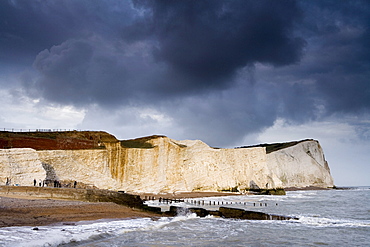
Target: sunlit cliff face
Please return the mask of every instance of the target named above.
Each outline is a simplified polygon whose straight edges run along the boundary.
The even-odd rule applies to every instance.
[[[53,170],[53,177],[62,181],[76,181],[102,189],[121,190],[132,192],[151,192],[155,193],[164,192],[189,191],[243,191],[248,189],[265,188],[318,186],[323,187],[333,187],[333,182],[328,165],[324,158],[322,150],[318,142],[313,140],[303,141],[286,148],[266,153],[266,147],[255,147],[231,149],[222,149],[212,148],[200,141],[178,141],[162,136],[155,136],[127,141],[121,141],[115,140],[103,143],[105,148],[80,150],[47,150],[21,149],[17,152],[4,149],[0,151],[1,168],[4,174],[0,179],[4,182],[7,176],[23,185],[31,185],[34,178],[45,179],[51,175],[50,171],[45,171],[45,167]]]

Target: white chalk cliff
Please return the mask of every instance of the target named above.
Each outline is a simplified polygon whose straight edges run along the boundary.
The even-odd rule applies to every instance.
[[[26,148],[16,148],[12,149],[0,149],[0,185],[13,185],[34,186],[34,178],[38,184],[40,180],[44,180],[46,176],[46,172],[43,168],[42,164],[37,153],[34,149]]]
[[[292,146],[272,152],[272,153],[267,154],[267,166],[271,173],[275,175],[278,179],[280,187],[305,187],[309,186],[326,187],[333,187],[333,181],[327,161],[325,159],[323,151],[318,141],[312,140],[304,141]]]
[[[130,192],[149,192],[204,191],[216,191],[236,189],[240,191],[251,188],[304,187],[308,186],[333,187],[333,182],[328,165],[324,157],[323,151],[318,142],[313,140],[302,141],[283,149],[267,153],[265,146],[230,149],[222,149],[212,148],[200,141],[178,141],[162,136],[155,136],[134,140],[135,146],[127,145],[128,141],[104,143],[105,149],[74,150],[47,150],[37,151],[33,149],[0,149],[0,184],[5,184],[6,179],[11,178],[12,184],[31,185],[34,179],[51,179],[76,181],[92,185],[101,189],[122,190]]]

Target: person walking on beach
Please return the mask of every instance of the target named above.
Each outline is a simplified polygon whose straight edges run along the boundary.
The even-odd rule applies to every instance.
[[[34,186],[36,186],[36,182],[37,184],[36,179],[34,179],[33,183],[34,181]]]

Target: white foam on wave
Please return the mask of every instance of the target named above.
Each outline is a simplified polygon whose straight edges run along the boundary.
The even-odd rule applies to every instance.
[[[137,231],[153,230],[165,227],[165,226],[175,222],[184,221],[199,218],[196,214],[189,214],[171,218],[165,217],[155,220],[149,218],[145,218],[125,220],[114,220],[98,222],[87,221],[73,225],[51,226],[38,227],[38,230],[33,230],[33,227],[26,226],[24,227],[8,227],[0,229],[0,246],[30,247],[37,246],[56,246],[63,244],[74,242],[87,241],[90,239],[102,237],[109,237],[128,232]]]
[[[298,191],[287,191],[286,193],[286,197],[289,198],[311,198],[316,196],[318,192],[317,191],[305,190],[302,190]]]
[[[125,228],[134,229],[146,226],[152,222],[152,220],[145,218],[143,219],[122,220],[102,222],[84,222],[83,224],[75,225],[52,226],[38,227],[39,230],[32,230],[34,227],[11,227],[3,228],[0,232],[0,246],[15,246],[19,247],[28,246],[56,246],[60,244],[88,240],[90,237],[98,235],[110,235],[115,234],[117,230]],[[8,236],[14,236],[11,238]]]
[[[182,215],[181,215],[174,217],[164,217],[152,222],[152,223],[139,228],[133,228],[120,230],[119,233],[125,233],[135,231],[142,231],[155,230],[163,228],[171,224],[176,222],[180,222],[189,220],[193,219],[197,219],[201,218],[199,217],[194,213],[190,213]]]
[[[299,218],[298,222],[299,222],[305,225],[317,227],[370,227],[370,221],[358,220],[338,219],[334,219],[322,217],[299,216]]]
[[[285,201],[295,199],[309,199],[314,197],[317,195],[317,191],[307,191],[301,190],[303,191],[288,191],[287,190],[286,195],[248,195],[245,197],[249,199],[247,200],[269,201]]]

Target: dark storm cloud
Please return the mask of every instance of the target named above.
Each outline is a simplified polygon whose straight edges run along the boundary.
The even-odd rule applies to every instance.
[[[271,100],[273,100],[274,90],[264,91],[260,91],[264,86],[257,83],[252,87],[245,83],[238,83],[236,87],[218,94],[206,95],[202,97],[187,97],[178,104],[173,105],[168,111],[178,123],[181,123],[183,129],[186,134],[187,138],[204,140],[210,145],[221,147],[233,145],[242,139],[246,133],[253,133],[272,125],[277,116],[277,111],[275,106],[271,108]]]
[[[271,0],[249,1],[136,1],[132,3],[128,1],[15,1],[0,1],[0,64],[33,65],[35,75],[31,73],[22,77],[24,90],[32,97],[45,99],[49,102],[79,106],[88,109],[91,105],[112,111],[117,110],[116,121],[125,121],[127,114],[120,117],[119,112],[126,107],[151,108],[173,119],[174,125],[180,126],[194,138],[200,138],[206,141],[226,145],[247,134],[261,130],[272,125],[277,118],[284,118],[288,121],[302,122],[321,119],[325,116],[345,113],[370,112],[370,45],[370,18],[369,1],[277,1]]]
[[[56,23],[51,24],[47,20],[46,16],[39,10],[40,4],[36,2],[26,1],[18,2],[4,1],[0,1],[0,56],[2,62],[20,62],[24,59],[28,60],[33,59],[38,52],[48,47],[55,42],[62,41],[53,31],[53,27],[60,30],[61,33],[65,33],[66,30],[62,30]]]
[[[131,38],[138,36],[138,38],[155,38],[158,42],[158,49],[155,53],[156,58],[161,61],[165,61],[175,73],[188,79],[184,82],[189,86],[197,88],[210,85],[215,86],[229,83],[236,70],[256,62],[266,63],[278,66],[294,63],[300,60],[305,42],[300,38],[293,35],[294,23],[300,19],[300,12],[294,1],[136,1],[136,6],[147,14],[141,19],[132,28],[139,31],[137,35],[132,31],[128,32]],[[142,30],[147,30],[144,34]]]
[[[306,9],[306,27],[310,26],[312,32],[307,38],[307,40],[312,40],[311,48],[307,55],[307,62],[293,72],[297,78],[305,78],[314,82],[316,97],[321,100],[328,114],[343,113],[357,113],[370,110],[370,1],[318,1],[314,2],[308,1],[303,3],[302,7]]]
[[[145,63],[149,63],[144,54],[142,54],[146,47],[140,46],[120,45],[114,46],[109,42],[93,35],[87,39],[79,40],[69,40],[57,46],[53,46],[50,50],[45,50],[39,53],[34,62],[34,68],[40,72],[41,77],[32,82],[26,82],[27,90],[39,92],[46,99],[53,102],[69,104],[73,104],[80,106],[97,103],[103,106],[111,107],[118,103],[127,104],[136,97],[140,97],[140,90],[144,90],[150,87],[146,84],[150,79],[147,74],[154,74],[157,72],[150,72],[157,66],[150,63],[151,68]],[[137,92],[137,96],[132,94]],[[138,49],[140,52],[136,53]]]
[[[243,67],[259,62],[280,66],[298,62],[301,58],[304,41],[293,35],[295,21],[300,19],[300,11],[293,1],[276,2],[276,1],[150,1],[135,3],[135,7],[126,19],[116,17],[111,19],[99,18],[97,7],[92,8],[96,3],[85,3],[86,11],[80,6],[59,6],[62,17],[68,17],[78,23],[73,32],[89,30],[90,34],[84,37],[78,36],[75,40],[63,35],[68,39],[41,52],[36,59],[34,65],[42,77],[32,84],[26,84],[30,88],[39,90],[43,97],[60,103],[91,104],[89,103],[110,104],[126,102],[127,98],[143,97],[151,101],[168,97],[183,96],[189,94],[200,94],[209,90],[218,90],[230,87],[234,81],[236,72]],[[129,51],[130,47],[139,44],[146,46],[146,50]],[[132,62],[131,52],[142,58],[142,63]],[[99,37],[101,45],[91,45],[92,37]],[[83,22],[76,11],[68,11],[72,9],[82,9]],[[94,18],[96,18],[89,29],[86,21]],[[100,30],[112,29],[112,25],[116,29],[107,34]],[[90,45],[90,57],[85,54],[86,47]],[[71,45],[77,40],[81,43],[78,47]],[[117,54],[111,54],[110,48],[116,49]],[[63,9],[69,14],[64,14]]]
[[[0,1],[0,62],[5,64],[12,63],[22,64],[31,62],[40,51],[51,48],[54,45],[60,44],[70,38],[76,38],[85,36],[93,32],[99,32],[107,36],[119,31],[125,23],[129,23],[131,16],[128,12],[130,7],[128,2],[112,1],[98,1],[94,0],[90,1],[86,0],[74,1],[67,0],[63,1],[54,0],[46,1],[12,0]],[[117,23],[117,19],[123,20]]]
[[[342,116],[346,114],[367,114],[370,109],[370,52],[369,34],[370,20],[370,6],[369,1],[299,1],[299,6],[303,12],[303,19],[297,31],[307,42],[305,49],[305,55],[299,64],[294,64],[272,70],[264,68],[256,70],[256,80],[264,85],[260,93],[267,92],[273,88],[275,97],[271,98],[271,107],[275,107],[277,116],[296,123],[303,123],[310,120],[320,120],[331,115]]]

